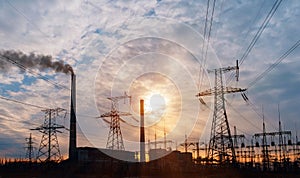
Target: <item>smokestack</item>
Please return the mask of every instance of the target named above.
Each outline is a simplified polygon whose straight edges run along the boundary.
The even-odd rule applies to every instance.
[[[72,161],[76,161],[77,159],[76,141],[76,76],[72,70],[70,70],[71,72],[71,99],[70,116],[70,127],[69,144],[69,160]]]
[[[144,126],[144,101],[142,98],[140,101],[140,162],[145,162],[145,141]]]

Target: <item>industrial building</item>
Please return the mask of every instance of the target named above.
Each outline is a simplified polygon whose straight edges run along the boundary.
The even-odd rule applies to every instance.
[[[102,163],[109,162],[113,160],[116,161],[120,161],[125,160],[129,162],[136,162],[138,161],[136,157],[135,152],[126,151],[122,150],[114,150],[101,148],[85,147],[78,147],[77,149],[78,157],[78,161],[81,162],[97,162]]]

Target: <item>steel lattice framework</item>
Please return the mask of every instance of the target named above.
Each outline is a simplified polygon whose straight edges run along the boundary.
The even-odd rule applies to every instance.
[[[236,163],[236,158],[233,143],[226,111],[225,106],[225,100],[224,95],[228,93],[242,92],[247,90],[245,89],[228,87],[224,87],[223,80],[223,74],[232,70],[236,70],[236,77],[238,81],[238,71],[239,73],[238,61],[236,67],[230,67],[208,70],[209,73],[214,73],[215,79],[214,88],[201,92],[196,95],[200,99],[201,103],[204,103],[202,96],[206,96],[213,95],[214,97],[214,104],[213,117],[210,137],[208,153],[208,160],[222,164],[225,163]]]
[[[110,97],[106,98],[110,100],[111,100],[112,104],[111,107],[111,111],[103,114],[99,117],[110,124],[110,128],[107,141],[106,148],[114,150],[125,150],[125,149],[122,136],[120,124],[120,121],[124,122],[126,121],[122,120],[120,116],[129,116],[132,114],[125,112],[120,112],[118,109],[118,101],[122,99],[124,99],[124,101],[127,99],[131,100],[131,96],[130,96],[125,93],[124,96]],[[111,119],[111,121],[110,122],[104,119],[106,117],[110,117]]]
[[[62,116],[66,118],[66,109],[57,108],[55,109],[49,109],[43,110],[45,113],[45,117],[43,125],[34,129],[30,129],[33,130],[37,130],[41,132],[43,134],[42,137],[39,148],[37,158],[38,161],[42,162],[46,162],[53,161],[58,162],[62,160],[61,154],[60,152],[59,145],[57,137],[57,132],[62,132],[57,129],[61,129],[65,128],[65,127],[56,123],[57,118]],[[60,113],[65,113],[63,114]]]
[[[26,149],[26,155],[25,155],[29,162],[32,162],[34,155],[33,149],[35,148],[33,146],[34,142],[32,140],[32,135],[31,132],[29,137],[25,139],[26,141],[27,146]]]

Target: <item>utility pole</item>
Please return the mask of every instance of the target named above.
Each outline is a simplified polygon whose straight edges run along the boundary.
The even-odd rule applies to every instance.
[[[184,143],[181,143],[180,146],[182,146],[184,149],[186,154],[188,152],[188,148],[191,146],[192,146],[194,147],[193,151],[196,151],[196,159],[199,159],[200,157],[200,151],[199,142],[195,141],[197,142],[194,142],[188,141],[187,137],[185,134],[185,139]]]
[[[204,159],[207,163],[208,155],[207,156],[208,152],[208,147],[206,142],[201,142],[199,146],[202,145],[204,145],[204,149],[203,147],[201,148],[199,148],[199,152],[200,150],[204,151],[204,157],[203,161]]]
[[[111,121],[107,121],[103,119],[105,121],[110,124],[110,128],[107,141],[106,148],[114,150],[125,150],[120,125],[120,121],[124,122],[126,121],[122,120],[120,116],[131,116],[131,114],[127,112],[123,112],[119,111],[118,103],[120,99],[121,101],[123,98],[125,103],[126,99],[129,99],[131,105],[131,96],[127,95],[125,91],[125,93],[123,96],[111,97],[106,98],[111,101],[111,111],[103,114],[99,117],[101,118],[110,117],[111,119]]]
[[[194,143],[196,144],[196,155],[197,153],[196,157],[197,155],[196,159],[199,159],[200,157],[200,153],[199,142]]]
[[[234,127],[234,135],[232,135],[234,144],[235,151],[239,148],[238,144],[238,140],[242,141],[241,142],[241,147],[240,151],[237,151],[238,155],[240,159],[239,159],[241,163],[242,155],[243,154],[241,154],[243,150],[242,150],[245,146],[244,141],[245,135],[243,134],[237,134],[237,130],[235,125]]]
[[[262,139],[263,145],[262,144],[263,150],[263,168],[264,170],[268,170],[270,165],[269,166],[269,161],[268,146],[270,145],[267,145],[266,132],[266,130],[264,120],[264,113],[263,116],[263,135],[262,133],[263,141]]]
[[[27,138],[25,138],[27,146],[26,149],[26,157],[30,163],[31,163],[34,156],[34,152],[33,151],[34,147],[33,146],[34,142],[32,140],[32,135],[30,132],[30,136]]]
[[[300,149],[299,148],[300,142],[298,141],[298,137],[296,132],[296,141],[295,146],[296,144],[296,151],[295,149],[296,153],[295,156],[296,154],[295,160],[299,160],[300,158],[299,159],[300,152],[299,151]]]
[[[155,135],[154,144],[154,148],[157,149],[157,141],[156,128],[155,129]],[[149,150],[150,150],[150,149],[149,148]]]
[[[166,135],[166,131],[164,127],[164,149],[167,149],[167,144]]]
[[[43,134],[42,137],[39,148],[37,158],[38,161],[43,162],[48,162],[53,161],[58,162],[62,160],[59,147],[57,136],[57,132],[62,132],[58,130],[60,129],[64,129],[65,127],[56,123],[57,118],[63,116],[64,119],[66,116],[66,110],[61,108],[57,108],[55,109],[51,109],[41,110],[46,113],[45,114],[44,124],[39,127],[29,130],[37,130],[41,132]],[[60,114],[63,113],[63,115]]]
[[[251,166],[253,166],[254,161],[255,157],[255,153],[254,148],[253,139],[251,139],[251,145],[247,146],[248,150],[249,150],[249,154]]]
[[[243,143],[245,136],[244,134],[237,134],[236,126],[234,126],[234,135],[232,136],[234,139],[234,146],[235,148],[239,148],[238,145],[238,139],[242,140],[241,141],[241,147],[245,147],[244,142]]]
[[[234,149],[232,137],[230,130],[229,124],[225,107],[225,100],[224,95],[230,93],[242,92],[246,91],[246,89],[227,87],[224,86],[223,81],[223,74],[230,71],[235,70],[236,72],[236,80],[238,81],[239,70],[238,61],[236,61],[236,66],[232,67],[218,68],[219,69],[208,70],[209,73],[214,73],[215,77],[215,82],[214,87],[205,91],[201,92],[196,95],[202,103],[205,103],[201,97],[213,95],[214,97],[214,107],[212,124],[209,145],[208,155],[211,162],[216,162],[222,164],[230,162],[235,164],[236,160],[235,151]]]
[[[296,141],[294,145],[295,145],[296,149],[293,151],[295,151],[294,156],[295,156],[294,160],[298,160],[299,158],[300,153],[299,152],[299,148],[298,148],[300,144],[298,141],[298,135],[296,130]]]
[[[189,146],[187,140],[187,136],[185,134],[185,141],[183,145],[184,145],[185,153],[187,153],[188,147]]]

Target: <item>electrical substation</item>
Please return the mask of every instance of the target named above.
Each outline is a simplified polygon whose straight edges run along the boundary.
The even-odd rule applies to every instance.
[[[113,65],[125,67],[134,66],[134,71],[129,72],[120,70],[118,74],[103,74],[104,76],[119,75],[120,79],[112,77],[114,81],[122,82],[115,85],[114,91],[106,85],[102,89],[109,92],[98,92],[106,99],[102,101],[94,95],[98,109],[98,115],[88,113],[91,106],[77,99],[81,97],[78,93],[83,91],[85,87],[77,84],[86,77],[78,75],[79,68],[74,59],[72,66],[63,61],[48,55],[26,54],[20,51],[10,50],[0,50],[0,70],[7,72],[13,67],[17,68],[20,75],[29,74],[34,77],[21,79],[30,82],[37,79],[54,86],[61,100],[54,103],[64,107],[54,107],[50,104],[45,107],[37,103],[23,101],[21,97],[17,99],[12,99],[9,94],[4,92],[0,99],[13,104],[38,108],[40,113],[31,113],[30,117],[42,116],[42,120],[31,120],[35,123],[26,128],[22,128],[24,155],[10,158],[5,156],[0,159],[0,177],[63,177],[90,178],[103,177],[143,178],[162,177],[181,178],[185,177],[208,178],[251,178],[255,177],[274,178],[295,178],[300,176],[300,141],[298,137],[297,129],[285,127],[285,117],[281,112],[280,103],[275,103],[277,107],[273,114],[279,118],[272,118],[276,126],[269,124],[265,116],[265,108],[269,108],[252,103],[252,99],[248,92],[264,78],[300,45],[300,39],[290,47],[272,64],[250,81],[248,86],[244,88],[241,82],[252,70],[243,72],[244,62],[281,4],[281,0],[276,0],[257,30],[253,38],[240,58],[231,57],[232,65],[223,65],[221,59],[215,63],[209,61],[211,56],[209,49],[211,45],[212,30],[215,14],[216,0],[208,0],[205,8],[205,18],[201,44],[196,55],[191,55],[196,59],[198,76],[191,71],[192,79],[199,79],[198,83],[194,81],[198,86],[195,93],[191,93],[192,89],[188,93],[200,107],[199,112],[208,113],[208,118],[204,121],[199,121],[205,129],[198,127],[195,121],[193,126],[195,137],[191,136],[192,131],[181,129],[189,124],[189,117],[183,114],[182,118],[188,121],[180,122],[169,115],[165,115],[167,103],[164,99],[157,108],[164,111],[159,116],[155,115],[143,93],[137,91],[134,86],[130,93],[126,87],[122,88],[127,83],[133,84],[141,75],[136,68],[142,71],[145,64],[141,62],[136,65],[129,63],[135,60],[133,55],[130,62],[118,63],[120,59],[113,61],[102,61],[110,71]],[[79,126],[79,121],[90,122],[86,117],[104,125],[93,125],[101,135],[101,139],[92,128],[88,134],[95,138],[97,144],[92,143],[84,134]],[[170,104],[172,111],[181,117],[181,110],[195,108],[194,103],[189,103],[183,107],[183,101],[187,95],[179,93],[180,106]],[[153,42],[157,49],[168,46],[173,41],[161,42],[162,38],[156,38],[152,41],[147,35],[145,42]],[[139,57],[143,56],[140,51],[144,46],[138,46],[139,50],[125,51],[133,47],[127,44],[123,49],[128,57],[133,53],[137,53]],[[176,124],[182,124],[175,138],[171,133],[170,121]],[[181,62],[174,59],[175,66],[163,66],[163,70],[170,70],[172,74],[177,75],[175,71]],[[253,116],[253,112],[258,116],[259,122],[253,123],[252,118],[247,118],[242,114]],[[149,83],[150,89],[155,82],[162,82],[154,76]],[[244,121],[256,128],[245,131]],[[156,71],[144,69],[148,75],[161,73]],[[240,107],[243,103],[243,109],[235,109],[232,105],[235,101]],[[47,95],[45,90],[44,97],[54,101],[53,96]],[[199,119],[202,115],[196,115],[189,113],[191,117]],[[127,82],[123,82],[132,75],[136,78]],[[69,86],[58,82],[58,78],[64,82],[68,81]],[[49,77],[47,72],[61,76]],[[89,1],[83,3],[96,7]],[[231,101],[230,95],[238,96]],[[101,30],[97,29],[93,33],[99,34]],[[130,109],[124,111],[121,105]],[[109,79],[99,79],[107,83]],[[20,84],[13,83],[11,88]],[[175,80],[173,85],[179,88]],[[170,117],[168,123],[164,117]],[[174,50],[184,45],[179,44]],[[134,124],[128,122],[130,117]],[[149,64],[157,68],[157,64]],[[29,21],[25,15],[18,11],[23,16]],[[59,93],[63,88],[66,92]],[[28,88],[24,87],[19,93]],[[35,23],[28,23],[35,27]],[[170,89],[162,83],[164,88]],[[164,53],[159,50],[155,53]],[[166,74],[165,78],[171,81]],[[265,96],[260,95],[263,101]],[[147,54],[155,52],[146,51]],[[12,5],[12,9],[18,10]],[[23,133],[25,129],[29,132]],[[83,112],[86,116],[80,115]],[[82,139],[85,143],[81,144]],[[161,55],[167,58],[165,54]],[[235,111],[236,115],[231,113]]]

